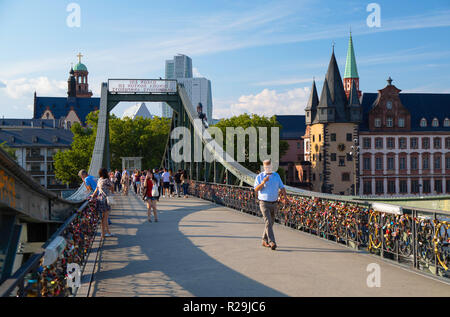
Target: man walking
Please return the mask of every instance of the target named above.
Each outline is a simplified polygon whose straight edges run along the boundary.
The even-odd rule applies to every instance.
[[[254,189],[258,194],[258,198],[260,202],[260,207],[265,223],[265,227],[262,239],[262,246],[269,247],[273,250],[275,250],[277,246],[275,240],[273,229],[273,225],[275,218],[275,212],[278,207],[278,196],[280,190],[283,197],[283,201],[286,201],[286,191],[283,183],[278,173],[272,171],[272,165],[270,160],[266,160],[263,162],[264,172],[258,174],[255,180]]]

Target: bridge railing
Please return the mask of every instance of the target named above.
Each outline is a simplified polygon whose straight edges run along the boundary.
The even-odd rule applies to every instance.
[[[43,266],[43,262],[45,253],[44,251],[32,255],[24,265],[9,278],[0,285],[0,297],[8,297],[12,296],[23,297],[61,297],[68,296],[75,291],[68,287],[67,281],[68,277],[67,269],[67,265],[71,263],[77,263],[81,268],[84,263],[94,238],[99,218],[95,200],[84,202],[80,208],[61,225],[48,241],[42,247],[44,250],[57,236],[62,236],[66,241],[66,245],[61,254],[54,263],[48,266]]]
[[[308,233],[391,260],[403,265],[442,277],[450,278],[450,213],[411,208],[402,208],[397,206],[343,199],[328,199],[294,193],[288,193],[288,200],[285,204],[281,204],[275,215],[275,221],[286,226]],[[259,203],[253,189],[249,187],[191,181],[189,191],[191,195],[257,216],[262,216],[259,207]]]

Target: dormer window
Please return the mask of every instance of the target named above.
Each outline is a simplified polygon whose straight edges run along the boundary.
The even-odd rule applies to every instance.
[[[392,109],[392,101],[388,100],[390,101],[387,101],[386,106],[387,109],[390,110]]]
[[[427,120],[424,118],[423,117],[420,121],[420,127],[427,127]]]
[[[375,118],[374,123],[375,127],[381,127],[381,119],[379,118]]]
[[[450,119],[449,118],[445,118],[444,121],[443,126],[446,127],[450,127]]]
[[[405,119],[403,118],[399,118],[398,121],[398,125],[400,128],[404,128],[405,126]]]
[[[391,117],[387,117],[386,122],[386,126],[389,127],[393,127],[393,118]]]
[[[434,118],[432,122],[432,127],[438,127],[439,126],[439,122],[437,118]]]

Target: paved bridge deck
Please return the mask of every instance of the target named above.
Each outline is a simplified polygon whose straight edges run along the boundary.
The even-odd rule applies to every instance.
[[[161,198],[159,205],[159,223],[147,222],[146,209],[142,200],[131,193],[128,197],[117,197],[118,203],[112,212],[112,223],[111,230],[116,236],[107,238],[99,252],[98,263],[91,287],[91,296],[302,296],[450,296],[450,285],[440,281],[386,262],[374,256],[361,253],[329,241],[276,224],[274,228],[278,246],[276,252],[260,246],[263,227],[262,219],[194,198]],[[381,288],[368,288],[366,281],[369,274],[366,270],[369,263],[379,263],[381,270]]]

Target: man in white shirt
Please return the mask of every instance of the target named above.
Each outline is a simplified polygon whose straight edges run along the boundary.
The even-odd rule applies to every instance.
[[[165,197],[165,193],[166,195],[166,192],[169,197],[170,181],[170,173],[166,170],[168,169],[164,168],[164,171],[161,176],[163,183],[163,195],[161,196]]]

